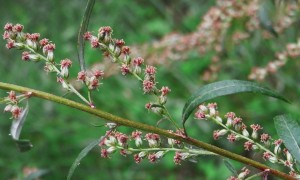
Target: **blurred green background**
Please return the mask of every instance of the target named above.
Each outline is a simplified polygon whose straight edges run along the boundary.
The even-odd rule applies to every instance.
[[[34,147],[30,152],[20,153],[9,135],[11,121],[8,114],[1,114],[0,123],[0,179],[22,179],[24,168],[34,168],[50,170],[40,179],[65,179],[72,163],[79,153],[87,144],[105,133],[105,128],[93,127],[90,123],[102,124],[103,120],[67,107],[43,100],[31,98],[28,118],[22,132],[21,137],[32,141]],[[105,0],[96,2],[90,21],[89,30],[96,32],[100,26],[111,26],[114,30],[114,37],[124,39],[129,46],[151,42],[160,39],[171,32],[190,33],[195,31],[203,15],[214,5],[216,1],[196,0],[186,1],[182,0],[174,1],[163,0],[133,1],[128,0],[118,1]],[[71,76],[75,77],[80,68],[77,59],[77,35],[86,3],[80,0],[67,1],[63,0],[42,1],[36,0],[16,0],[12,1],[0,0],[0,25],[4,26],[6,22],[24,24],[26,32],[39,32],[42,37],[50,38],[56,45],[55,55],[58,59],[71,58],[74,62],[72,69]],[[225,179],[232,174],[225,166],[222,158],[210,157],[200,157],[198,163],[188,162],[183,162],[181,166],[174,165],[172,153],[158,163],[152,164],[146,161],[136,165],[131,157],[126,158],[116,153],[111,159],[101,159],[99,148],[95,148],[81,163],[75,172],[73,179],[212,179]],[[277,138],[273,123],[273,117],[280,114],[289,113],[300,118],[299,104],[299,71],[300,63],[297,59],[289,63],[276,74],[267,79],[262,83],[276,90],[287,98],[292,100],[292,104],[285,104],[277,100],[260,96],[244,94],[218,98],[219,110],[222,115],[229,111],[233,111],[244,119],[246,124],[258,123],[263,125],[265,132],[270,133],[273,138]],[[262,38],[261,32],[257,32],[256,39],[248,39],[238,47],[247,53],[241,54],[234,49],[221,56],[221,67],[216,80],[233,79],[246,80],[253,65],[263,65],[274,58],[275,52],[284,49],[286,42],[296,42],[299,35],[299,20],[277,38],[268,40]],[[117,74],[103,80],[103,84],[98,92],[94,94],[97,107],[105,111],[130,119],[155,125],[159,117],[147,112],[144,108],[144,104],[150,101],[151,97],[143,95],[141,90],[135,79]],[[186,100],[193,91],[207,83],[202,80],[201,76],[210,63],[213,52],[200,56],[192,56],[183,61],[176,61],[167,66],[161,65],[158,69],[158,81],[160,85],[168,85],[172,90],[169,99],[168,108],[177,121],[180,122],[181,110]],[[5,45],[5,40],[0,40],[0,73],[1,81],[17,84],[63,96],[64,92],[57,85],[55,75],[43,72],[43,63],[29,63],[21,61],[21,52],[16,50],[6,50]],[[234,146],[224,139],[213,141],[212,132],[219,127],[209,122],[196,121],[191,118],[187,124],[188,130],[191,136],[212,144],[255,159],[260,159],[258,154],[252,154],[244,151],[241,142],[237,142]],[[101,52],[86,49],[86,62],[90,65],[102,60]],[[244,165],[231,161],[238,170]],[[122,127],[122,132],[130,132],[134,130]],[[232,24],[233,28],[240,28],[239,24]],[[6,92],[0,91],[1,97],[6,96]],[[68,98],[78,100],[75,96],[69,95]],[[165,127],[169,124],[164,122],[161,127]],[[250,46],[254,40],[257,46]]]

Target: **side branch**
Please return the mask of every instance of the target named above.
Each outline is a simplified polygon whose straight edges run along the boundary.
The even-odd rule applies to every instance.
[[[98,109],[94,109],[86,105],[60,97],[55,95],[40,91],[24,87],[6,83],[0,82],[0,89],[9,90],[13,90],[19,92],[32,92],[32,96],[38,97],[44,99],[65,105],[94,115],[109,121],[117,123],[118,125],[122,125],[150,132],[159,134],[169,138],[175,139],[195,146],[201,148],[228,158],[233,159],[261,170],[261,171],[270,170],[270,173],[274,175],[283,179],[292,180],[296,178],[294,178],[280,171],[271,168],[265,165],[237,154],[231,152],[217,147],[203,142],[189,137],[184,137],[171,133],[166,130],[145,124],[120,117],[114,115],[100,110]]]

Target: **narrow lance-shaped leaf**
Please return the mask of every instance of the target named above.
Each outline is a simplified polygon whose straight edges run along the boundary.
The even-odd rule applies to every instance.
[[[274,117],[274,121],[276,130],[279,136],[283,141],[283,142],[289,151],[298,162],[300,162],[300,146],[299,148],[300,142],[300,127],[296,120],[294,119],[289,115],[282,115]]]
[[[29,108],[29,106],[28,101],[27,101],[25,109],[22,111],[18,119],[13,120],[10,131],[10,135],[11,135],[14,141],[15,141],[18,148],[21,152],[24,152],[30,150],[32,147],[32,145],[30,141],[25,139],[19,140],[21,139],[19,139],[22,128],[27,117],[28,112]]]
[[[89,0],[86,7],[82,22],[80,28],[78,36],[78,57],[80,65],[81,71],[85,71],[85,67],[84,52],[84,46],[85,42],[83,36],[87,29],[89,22],[90,17],[93,7],[95,3],[95,0]]]
[[[233,166],[228,160],[224,159],[223,161],[228,170],[232,171],[231,172],[234,176],[238,176],[238,174],[236,170]]]
[[[186,121],[192,112],[197,106],[206,101],[217,97],[222,96],[239,93],[246,92],[256,93],[261,94],[268,96],[269,96],[282,100],[286,102],[290,102],[277,93],[263,86],[253,82],[248,81],[236,80],[225,80],[206,85],[198,89],[188,100],[185,105],[183,109],[182,115],[183,127],[184,127]]]
[[[69,172],[67,178],[69,180],[70,180],[76,168],[80,165],[80,161],[96,146],[107,136],[102,136],[102,137],[98,139],[93,141],[81,151],[73,163],[70,169],[69,168]]]

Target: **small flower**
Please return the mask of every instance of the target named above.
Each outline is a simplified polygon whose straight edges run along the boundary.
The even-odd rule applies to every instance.
[[[9,40],[6,45],[7,50],[8,49],[11,49],[16,47],[15,41],[11,40]]]
[[[99,40],[95,37],[96,38],[91,38],[90,43],[91,43],[91,47],[94,48],[98,48],[100,45]]]
[[[130,71],[129,66],[125,64],[123,64],[122,63],[121,68],[122,75],[125,75],[129,73]]]
[[[101,152],[101,157],[106,158],[110,157],[108,156],[109,154],[110,153],[106,150],[108,149],[102,149]]]
[[[130,53],[130,48],[127,46],[123,46],[121,52],[122,53],[125,55],[129,55]]]
[[[271,137],[271,136],[265,133],[263,133],[262,135],[261,133],[261,137],[260,140],[261,138],[261,142],[266,143],[264,144],[268,143],[268,142]]]
[[[17,101],[17,99],[15,91],[11,91],[8,93],[8,97],[11,102],[16,103]]]
[[[83,38],[86,40],[91,40],[92,36],[91,32],[86,32],[85,34],[84,32]]]
[[[10,33],[6,31],[5,31],[3,35],[3,39],[5,40],[10,38]]]
[[[88,87],[91,91],[92,90],[96,89],[99,85],[99,80],[94,76],[92,76],[89,81],[88,83]]]
[[[122,133],[116,133],[116,135],[115,135],[118,141],[118,144],[121,146],[125,147],[127,144],[128,138],[129,140],[128,136]]]
[[[143,89],[144,93],[148,93],[152,92],[155,85],[156,84],[152,81],[148,80],[144,80],[143,83]]]
[[[276,155],[280,153],[281,151],[280,145],[281,145],[283,141],[280,139],[276,140],[275,140],[273,144],[275,145],[274,152]]]
[[[104,76],[104,72],[101,70],[98,70],[94,71],[93,75],[97,78],[103,77]]]
[[[46,56],[47,54],[47,58],[49,61],[53,61],[54,57],[54,53],[53,52],[55,48],[55,44],[50,43],[46,45],[43,47],[43,52]]]
[[[150,154],[148,156],[148,160],[152,163],[156,162],[157,158],[155,153]]]
[[[45,45],[49,44],[49,40],[46,38],[44,38],[39,41],[40,46],[44,47]]]
[[[218,140],[220,136],[222,136],[226,134],[227,134],[228,130],[224,129],[220,130],[216,130],[213,132],[213,136],[214,140]]]
[[[134,157],[134,159],[137,164],[140,163],[142,159],[139,155],[140,154],[135,154]]]
[[[160,142],[160,138],[158,134],[150,133],[149,133],[145,135],[146,140],[148,141],[149,147],[155,147],[159,146]]]
[[[257,139],[258,138],[258,134],[257,131],[263,129],[260,125],[256,124],[257,125],[252,124],[250,127],[254,130],[253,131],[251,135],[251,136],[253,139]]]
[[[147,64],[145,71],[145,73],[151,76],[154,76],[156,72],[156,68],[152,66],[148,65]]]
[[[125,41],[122,39],[120,40],[116,39],[115,41],[115,45],[120,48],[121,48],[125,45]]]
[[[98,36],[104,43],[108,43],[111,39],[112,29],[110,26],[104,26],[106,27],[101,27],[98,31]]]
[[[272,163],[276,163],[278,161],[276,157],[272,156],[272,154],[268,152],[264,152],[263,155],[263,159],[266,160],[270,161]]]
[[[160,91],[162,96],[165,96],[172,90],[167,87],[168,86],[163,86]]]
[[[135,144],[138,148],[139,147],[142,145],[142,132],[137,130],[133,132],[132,133],[131,137],[135,140]]]
[[[229,134],[227,138],[229,141],[230,142],[232,143],[233,142],[237,140],[237,136],[236,135],[232,133],[233,134]]]
[[[6,23],[4,27],[4,30],[8,31],[12,31],[13,29],[13,25],[10,23]]]
[[[140,66],[144,63],[144,59],[140,57],[136,57],[138,58],[134,58],[133,61],[134,66]]]
[[[21,32],[23,29],[24,28],[23,25],[19,24],[17,24],[13,26],[13,30],[17,32]],[[9,24],[9,26],[10,26],[10,25]]]
[[[203,120],[201,119],[206,119],[206,114],[204,112],[198,111],[195,113],[195,118],[198,119]]]
[[[249,176],[250,170],[244,167],[243,169],[242,167],[242,171],[238,176],[239,179],[244,179],[248,174]]]
[[[227,118],[226,126],[229,127],[231,127],[233,123],[233,119],[235,118],[235,113],[233,112],[228,112],[225,116],[225,118]]]
[[[87,80],[86,79],[86,73],[84,71],[80,71],[77,76],[77,79],[83,81]]]
[[[20,116],[22,112],[22,108],[19,107],[15,105],[11,108],[12,117],[15,119],[18,119]]]
[[[252,148],[254,144],[252,142],[248,141],[244,143],[244,149],[248,151],[250,151]]]
[[[210,116],[214,116],[217,115],[217,110],[216,112],[217,108],[217,104],[215,103],[210,103],[207,105],[208,111],[209,109],[209,114]]]
[[[39,60],[39,56],[35,54],[30,54],[29,52],[25,51],[22,53],[22,60],[26,61],[33,60]]]
[[[145,108],[149,110],[152,108],[152,103],[147,103],[146,105],[145,103]]]
[[[174,157],[173,160],[176,165],[180,165],[182,158],[181,154],[179,153],[181,152],[176,152]]]

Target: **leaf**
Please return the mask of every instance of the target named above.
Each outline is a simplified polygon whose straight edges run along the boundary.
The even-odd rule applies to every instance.
[[[278,38],[278,34],[275,30],[272,24],[271,17],[272,17],[272,13],[274,13],[275,6],[273,5],[271,1],[270,2],[266,1],[264,1],[261,5],[258,11],[258,17],[260,24],[261,27],[269,32],[274,36],[277,38]]]
[[[12,123],[11,127],[10,134],[14,140],[19,140],[20,133],[22,129],[22,128],[27,116],[29,108],[28,101],[25,108],[23,111],[22,111],[18,119],[13,120]]]
[[[18,119],[13,120],[10,131],[10,134],[15,142],[20,152],[24,152],[30,150],[33,146],[30,141],[30,140],[23,139],[19,139],[20,134],[25,121],[26,120],[29,109],[29,107],[28,100],[25,108],[21,113]]]
[[[21,140],[14,140],[16,144],[16,145],[18,148],[20,152],[25,152],[30,150],[33,146],[31,142],[29,141],[31,140],[23,139]]]
[[[67,178],[69,180],[70,180],[76,168],[80,165],[80,161],[97,145],[107,136],[102,136],[102,137],[98,139],[93,141],[81,151],[73,163],[70,169],[69,168],[69,172]]]
[[[275,127],[279,136],[283,141],[283,142],[287,148],[293,156],[299,163],[300,161],[300,146],[299,148],[300,140],[300,127],[296,120],[294,119],[289,115],[279,115],[281,116],[276,116],[274,119]]]
[[[78,36],[78,57],[80,65],[81,71],[85,71],[85,67],[84,52],[84,46],[85,42],[83,36],[87,29],[89,22],[90,17],[93,7],[95,3],[95,0],[89,0],[86,7],[85,11],[80,28]]]
[[[26,177],[25,180],[34,180],[38,179],[49,172],[49,170],[41,169],[38,170],[34,172],[33,172]]]
[[[238,176],[238,174],[236,170],[233,166],[228,160],[224,159],[223,160],[225,165],[230,172],[231,170],[231,172],[234,176]]]
[[[208,100],[221,96],[245,92],[257,93],[276,98],[282,100],[286,102],[290,102],[277,93],[271,90],[256,83],[248,81],[236,80],[225,80],[206,85],[197,90],[187,101],[183,109],[182,116],[183,126],[184,128],[185,123],[189,116],[196,107],[202,103]]]

